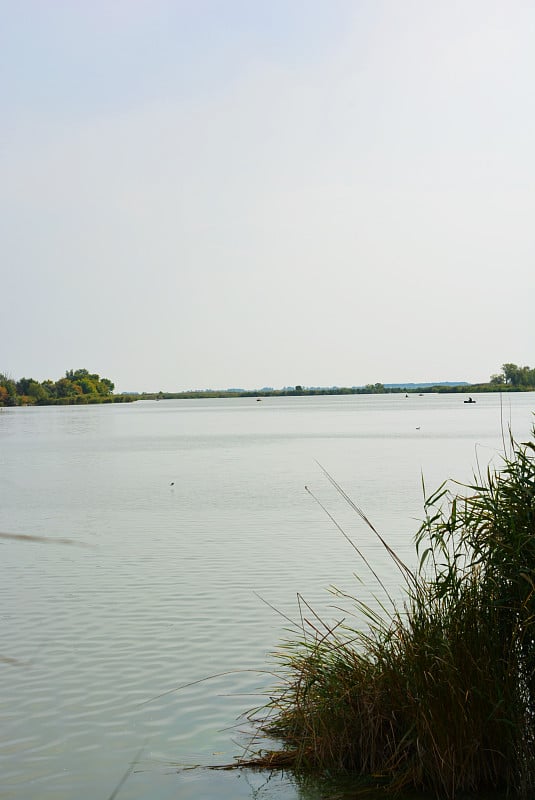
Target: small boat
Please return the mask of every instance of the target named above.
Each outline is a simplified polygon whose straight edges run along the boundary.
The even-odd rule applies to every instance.
[[[470,397],[469,398],[469,399],[464,401],[465,404],[473,404],[477,402]]]
[[[262,400],[262,398],[258,397],[256,399],[257,402],[261,402]]]

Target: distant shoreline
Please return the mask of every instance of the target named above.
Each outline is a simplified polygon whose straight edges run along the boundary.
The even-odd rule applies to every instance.
[[[392,386],[378,384],[362,387],[336,387],[314,388],[301,387],[297,388],[245,390],[191,390],[179,392],[150,392],[136,394],[124,393],[133,400],[193,399],[214,398],[253,398],[313,396],[365,395],[374,394],[408,394],[416,395],[432,393],[447,394],[472,394],[483,393],[524,392],[535,391],[535,387],[522,387],[507,385],[486,384],[448,384]]]
[[[171,400],[251,398],[260,401],[265,398],[292,397],[394,394],[409,396],[428,394],[457,394],[467,396],[485,393],[531,392],[535,390],[534,385],[520,385],[510,382],[499,383],[494,375],[490,382],[473,384],[458,382],[390,384],[377,383],[351,387],[331,386],[286,386],[280,389],[265,387],[254,389],[231,388],[227,389],[198,389],[170,392],[160,390],[156,392],[113,392],[114,386],[112,382],[95,374],[90,374],[85,370],[67,372],[66,377],[56,382],[46,381],[41,384],[26,377],[17,382],[4,377],[3,386],[0,381],[0,407],[16,407],[132,403],[141,400],[150,401]]]

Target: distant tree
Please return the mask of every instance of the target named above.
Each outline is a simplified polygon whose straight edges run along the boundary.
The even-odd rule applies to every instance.
[[[20,404],[20,399],[17,390],[15,382],[5,374],[0,373],[0,387],[2,388],[1,397],[1,401],[3,406],[15,406]]]
[[[96,387],[95,382],[90,379],[91,378],[83,377],[75,381],[80,386],[83,393],[86,394],[93,394],[97,391]]]
[[[502,368],[506,383],[515,387],[526,387],[535,386],[535,370],[527,366],[520,367],[513,363],[505,363]]]
[[[43,404],[60,402],[64,404],[86,402],[100,402],[111,395],[114,389],[114,383],[106,378],[101,378],[97,373],[90,373],[86,368],[76,370],[67,370],[64,377],[55,382],[48,379],[41,383],[31,378],[24,377],[15,382],[9,376],[0,373],[0,406],[28,405],[36,403]]]
[[[34,380],[30,379],[25,393],[28,397],[32,398],[37,402],[46,400],[48,398],[48,394],[46,390],[43,385],[38,382]]]
[[[104,395],[112,394],[115,387],[114,383],[110,380],[106,378],[101,378],[99,382],[99,392]]]
[[[32,381],[33,380],[24,377],[16,382],[16,390],[19,395],[28,395],[28,389]]]
[[[80,387],[80,392],[76,392],[90,395],[95,394],[106,396],[113,392],[114,386],[113,382],[106,378],[101,378],[97,373],[91,373],[86,369],[79,369],[75,370],[68,370],[64,378],[71,381],[72,385]]]
[[[535,386],[535,370],[533,370],[528,366],[524,366],[519,369],[519,385],[524,387]]]
[[[502,368],[506,383],[512,385],[517,385],[518,381],[518,375],[519,373],[517,364],[512,363],[503,364]]]
[[[46,393],[47,397],[51,399],[55,398],[57,396],[56,391],[56,387],[54,382],[48,379],[41,384],[43,389]]]
[[[372,394],[381,393],[385,393],[385,388],[383,384],[381,383],[377,383],[373,384],[367,384],[365,388],[365,392],[368,393],[374,393]]]
[[[75,395],[75,391],[73,381],[66,377],[58,380],[55,385],[56,397],[61,398],[65,398],[70,397]]]

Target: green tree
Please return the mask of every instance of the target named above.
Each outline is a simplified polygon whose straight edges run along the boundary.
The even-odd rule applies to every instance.
[[[516,385],[518,378],[518,366],[513,363],[507,363],[502,366],[503,374],[505,378],[505,383],[512,385]]]
[[[31,383],[32,383],[32,379],[29,379],[24,377],[16,382],[16,390],[19,395],[27,395],[29,394],[28,390]]]
[[[104,396],[108,396],[113,392],[114,386],[113,382],[106,378],[101,378],[97,373],[91,373],[87,369],[67,370],[65,377],[68,380],[74,385],[78,385],[82,394],[98,394]]]
[[[5,374],[0,373],[0,389],[2,390],[0,393],[0,404],[7,406],[15,406],[20,404],[20,399],[17,390],[15,382]]]
[[[41,384],[43,389],[46,393],[47,397],[51,399],[57,397],[56,388],[55,384],[52,380],[48,379]]]
[[[65,398],[73,396],[76,394],[75,385],[71,379],[66,377],[58,380],[55,385],[56,397],[61,398]]]
[[[44,386],[38,382],[30,379],[26,394],[30,397],[34,398],[38,402],[47,400],[49,396]]]
[[[93,394],[97,392],[97,390],[94,381],[86,377],[81,378],[76,381],[81,388],[84,394]]]
[[[535,386],[535,370],[527,366],[520,367],[513,363],[505,363],[502,368],[506,383],[515,387],[526,387]]]
[[[99,392],[104,395],[108,395],[113,393],[114,388],[114,383],[110,380],[106,378],[101,378],[99,382]]]
[[[372,394],[381,393],[385,393],[385,388],[383,384],[378,382],[374,384],[367,384],[365,388],[365,392],[368,393],[374,393]]]

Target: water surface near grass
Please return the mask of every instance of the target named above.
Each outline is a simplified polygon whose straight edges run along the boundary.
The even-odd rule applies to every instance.
[[[296,620],[298,591],[325,617],[340,617],[327,590],[331,583],[354,592],[354,572],[362,572],[354,553],[304,489],[308,484],[373,561],[395,595],[400,579],[382,550],[324,479],[316,459],[332,473],[406,561],[414,559],[412,538],[422,514],[421,472],[431,489],[449,475],[466,481],[479,459],[483,465],[501,448],[500,418],[510,419],[517,438],[528,434],[535,405],[534,394],[507,395],[501,409],[499,395],[478,396],[476,406],[466,407],[459,396],[383,396],[230,400],[166,401],[119,406],[4,409],[0,410],[0,531],[75,539],[89,548],[0,540],[1,653],[12,660],[0,663],[0,763],[3,797],[19,800],[108,797],[141,746],[139,764],[121,789],[120,798],[244,797],[316,800],[326,788],[297,785],[289,776],[184,770],[180,767],[231,761],[243,741],[240,713],[260,703],[272,682],[270,657],[289,624],[270,605]],[[368,581],[359,592],[368,603],[377,587]],[[200,684],[197,679],[217,673],[221,676]]]

